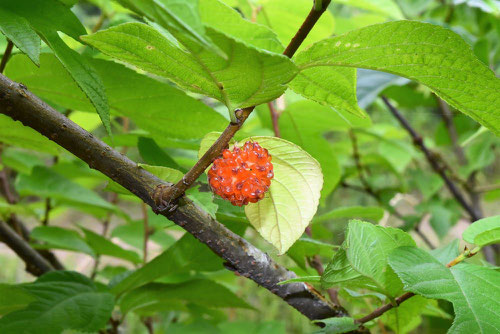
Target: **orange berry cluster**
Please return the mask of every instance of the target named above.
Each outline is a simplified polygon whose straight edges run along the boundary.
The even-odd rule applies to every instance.
[[[258,143],[247,141],[242,148],[235,147],[232,151],[225,149],[222,153],[222,157],[215,160],[208,173],[208,181],[214,193],[229,201],[236,206],[240,206],[257,202],[263,198],[270,185],[271,180],[274,176],[273,170],[273,166],[271,162],[272,158],[269,154],[267,149],[261,147]]]

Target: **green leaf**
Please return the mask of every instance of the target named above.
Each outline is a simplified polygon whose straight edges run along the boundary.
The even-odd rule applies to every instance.
[[[374,25],[350,32],[340,36],[321,41],[297,55],[296,62],[301,70],[321,66],[334,66],[357,67],[388,72],[409,78],[427,86],[448,103],[471,117],[497,134],[500,134],[500,82],[491,70],[475,57],[470,47],[456,34],[444,28],[426,23],[410,21],[399,21]]]
[[[430,221],[431,226],[440,239],[446,236],[452,225],[452,218],[453,212],[447,208],[438,204],[437,204],[430,207],[431,216]]]
[[[216,213],[218,209],[218,205],[213,202],[214,196],[211,191],[200,191],[199,188],[201,187],[192,187],[186,191],[187,197],[193,201],[197,205],[201,207],[204,211],[208,213],[216,220]]]
[[[330,258],[333,256],[334,250],[333,250],[336,246],[316,240],[304,237],[302,237],[296,241],[292,247],[287,251],[287,255],[293,259],[302,269],[306,270],[306,265],[305,261],[306,257],[310,257],[315,255],[319,255],[324,256]]]
[[[251,140],[257,142],[263,147],[267,149],[272,157],[274,176],[269,190],[261,201],[248,204],[245,208],[245,212],[250,223],[265,239],[276,247],[281,255],[285,253],[296,240],[301,236],[316,212],[323,183],[323,177],[319,163],[305,151],[290,142],[274,137],[251,137],[242,141]]]
[[[338,317],[334,318],[330,318],[318,320],[314,321],[317,323],[323,323],[327,326],[313,333],[317,334],[331,334],[344,333],[354,331],[359,328],[359,324],[355,323],[353,318],[347,317]]]
[[[338,3],[340,3],[367,10],[377,13],[384,14],[389,16],[394,19],[403,19],[404,15],[399,8],[397,2],[392,0],[337,0]]]
[[[414,246],[415,243],[409,234],[395,228],[376,226],[372,224],[355,220],[349,222],[346,240],[346,257],[353,270],[365,278],[369,279],[380,291],[389,296],[394,297],[398,295],[401,291],[402,286],[397,277],[387,264],[387,256],[395,249],[402,246]]]
[[[138,249],[143,250],[144,242],[144,225],[143,221],[133,221],[128,223],[116,226],[111,233],[111,237],[114,238],[115,237],[120,239],[124,242]],[[165,248],[169,247],[177,241],[171,235],[167,234],[164,230],[155,228],[155,232],[149,237],[150,240],[161,246]]]
[[[333,130],[344,130],[355,124],[361,124],[361,122],[356,123],[359,118],[350,114],[344,114],[334,112],[329,108],[320,105],[312,101],[303,100],[291,104],[280,114],[279,123],[282,138],[290,141],[298,145],[310,154],[320,163],[324,177],[324,185],[321,192],[322,198],[325,198],[335,187],[340,179],[341,171],[336,157],[330,145],[323,137],[323,133]],[[370,120],[366,119],[366,124],[369,124]],[[268,112],[263,116],[268,118]],[[353,123],[349,123],[351,119]]]
[[[9,39],[23,52],[30,57],[31,60],[37,65],[39,65],[40,43],[41,42],[39,37],[36,33],[30,26],[28,21],[23,17],[4,9],[0,6],[0,32],[4,34]]]
[[[133,311],[141,313],[141,309],[146,308],[150,313],[155,313],[155,308],[160,309],[166,304],[177,301],[192,303],[212,308],[225,307],[248,308],[253,308],[237,296],[227,288],[213,281],[205,279],[198,279],[176,284],[151,283],[130,291],[123,296],[120,301],[120,309],[124,314]]]
[[[105,255],[114,257],[122,259],[129,261],[133,263],[141,263],[142,261],[138,254],[135,252],[130,250],[126,250],[102,236],[90,230],[83,228],[81,228],[85,235],[86,242],[93,250],[95,254],[100,255]]]
[[[82,186],[67,179],[48,168],[40,166],[35,166],[32,171],[31,175],[20,175],[16,181],[16,189],[23,195],[34,195],[56,199],[59,201],[71,204],[83,204],[90,205],[109,210],[115,210],[114,206],[100,197],[94,192]]]
[[[500,215],[490,217],[481,219],[469,225],[462,235],[464,240],[469,243],[475,244],[482,247],[490,244],[499,243],[500,241]]]
[[[331,107],[336,111],[342,113],[348,112],[360,117],[364,118],[368,117],[363,110],[359,108],[357,101],[356,90],[356,69],[352,68],[328,67],[314,67],[301,70],[297,76],[289,83],[289,87],[296,92],[307,98]]]
[[[20,286],[11,285],[7,284],[0,284],[0,315],[4,315],[17,310],[23,309],[27,306],[32,302],[36,300],[36,297],[31,294]]]
[[[67,46],[58,35],[58,30],[78,40],[79,36],[85,34],[85,29],[78,19],[71,11],[68,7],[64,6],[61,2],[54,0],[40,0],[35,2],[28,0],[4,0],[1,6],[20,16],[25,18],[38,33],[42,36],[44,40],[54,52],[57,57],[94,106],[109,134],[110,131],[109,109],[106,96],[103,85],[100,78],[85,58],[78,53]]]
[[[0,114],[0,127],[2,130],[0,133],[0,141],[6,144],[37,151],[49,153],[55,155],[59,154],[59,147],[47,138],[30,128],[25,126],[21,122],[15,121],[6,115]]]
[[[175,169],[167,167],[159,166],[153,166],[145,164],[138,164],[139,167],[144,169],[149,172],[161,179],[167,182],[176,183],[181,180],[184,174],[181,172]]]
[[[445,265],[460,255],[459,248],[459,243],[460,243],[459,239],[455,239],[455,240],[447,245],[431,250],[430,253],[433,256],[441,263]]]
[[[282,0],[266,0],[258,2],[262,7],[257,16],[257,22],[267,25],[277,34],[280,41],[285,45],[287,45],[300,27],[310,11],[312,6],[311,1],[305,0],[296,0],[292,1]],[[334,30],[334,19],[332,14],[327,10],[321,16],[300,47],[305,47],[321,39],[331,36]]]
[[[272,100],[282,94],[286,88],[285,84],[296,75],[296,66],[285,56],[256,49],[212,29],[208,27],[207,32],[211,39],[227,54],[232,56],[226,59],[205,49],[191,46],[188,53],[179,48],[158,31],[146,25],[137,23],[128,23],[82,37],[84,41],[97,48],[104,53],[154,74],[166,77],[186,89],[212,97],[226,104],[229,110],[251,106]]]
[[[200,0],[200,13],[203,23],[207,26],[220,31],[233,38],[244,42],[249,45],[276,53],[282,53],[284,48],[274,31],[262,25],[254,23],[242,18],[241,14],[218,0]]]
[[[148,165],[168,167],[178,170],[181,170],[181,168],[165,151],[161,149],[155,141],[151,138],[139,137],[138,143],[137,147],[142,158]]]
[[[320,134],[331,131],[344,131],[353,128],[363,128],[371,126],[371,120],[368,118],[361,118],[342,110],[333,110],[330,108],[308,100],[303,100],[290,103],[282,113],[279,120],[280,128],[284,135],[289,136],[293,140],[297,139],[303,141],[307,135]]]
[[[58,334],[67,329],[72,329],[84,332],[95,332],[104,327],[111,315],[114,305],[114,297],[109,293],[99,291],[90,279],[76,272],[62,271],[48,272],[33,283],[24,285],[23,289],[36,296],[37,300],[28,305],[25,309],[12,312],[0,319],[0,333],[5,334],[16,334],[21,333],[34,334],[38,333],[51,334]]]
[[[170,85],[139,74],[123,66],[110,61],[98,60],[93,60],[92,65],[102,78],[109,99],[109,103],[113,113],[130,118],[136,125],[150,134],[160,146],[172,146],[172,141],[167,138],[193,140],[199,141],[200,135],[212,131],[223,130],[228,121],[218,113],[201,102],[194,99]],[[80,90],[53,55],[41,54],[41,68],[32,65],[25,57],[15,56],[10,59],[6,69],[6,75],[13,80],[22,81],[37,95],[67,108],[85,111],[93,111],[92,106]]]
[[[440,176],[436,174],[429,171],[425,171],[421,169],[416,169],[411,171],[413,176],[410,182],[414,183],[416,187],[420,190],[424,199],[428,200],[441,189],[444,184],[444,182]]]
[[[320,163],[324,177],[324,185],[321,191],[321,196],[324,200],[330,192],[334,189],[340,179],[341,173],[340,167],[335,154],[330,145],[323,137],[324,133],[334,130],[344,130],[354,127],[368,126],[372,123],[369,118],[363,119],[346,112],[332,110],[331,108],[319,104],[312,101],[303,100],[289,104],[279,117],[279,122],[282,138],[290,141],[300,146],[310,154]],[[263,117],[268,117],[268,110]]]
[[[26,204],[11,204],[7,203],[4,199],[0,199],[0,213],[7,217],[13,214],[32,215],[30,216],[38,217],[37,213],[31,208]]]
[[[313,222],[316,223],[322,222],[326,220],[344,218],[369,219],[373,220],[377,222],[384,216],[384,209],[377,207],[355,206],[351,207],[342,207],[334,209],[328,212],[321,215],[317,216],[313,219]]]
[[[335,253],[332,259],[328,264],[321,278],[321,283],[324,288],[328,288],[334,286],[341,286],[358,288],[360,287],[369,289],[375,291],[381,291],[381,289],[374,284],[373,281],[368,278],[363,276],[353,268],[348,259],[345,249],[341,249]]]
[[[20,149],[13,147],[8,147],[3,149],[2,156],[2,161],[4,165],[20,173],[27,174],[31,174],[32,168],[37,165],[45,165],[44,161],[40,158],[36,152],[30,152]],[[4,119],[3,117],[0,117],[0,125]],[[43,140],[46,137],[40,136]],[[43,146],[42,142],[39,144]],[[4,131],[7,130],[2,128]],[[36,131],[35,133],[39,135]],[[36,147],[39,148],[40,146]]]
[[[38,248],[61,249],[85,253],[93,256],[95,255],[93,251],[80,235],[76,231],[54,226],[37,226],[30,234],[30,238],[47,243],[46,245],[35,244],[34,247]]]
[[[500,273],[490,268],[462,263],[449,269],[423,250],[413,247],[402,247],[395,250],[389,257],[390,265],[402,280],[408,290],[428,298],[449,300],[453,305],[455,313],[455,319],[448,333],[496,333],[500,327],[500,317],[496,316],[500,307]]]
[[[111,128],[108,102],[104,86],[100,77],[85,57],[68,47],[61,39],[56,32],[48,32],[43,34],[46,42],[53,50],[56,56],[91,102],[94,106],[108,134],[111,134]]]
[[[200,15],[199,0],[144,0],[140,1],[128,0],[116,0],[123,6],[149,19],[154,21],[178,37],[182,34],[191,39],[205,46],[212,46],[212,44],[205,34],[205,29],[201,21]]]
[[[60,31],[70,36],[77,41],[80,35],[85,34],[85,29],[76,16],[71,11],[68,7],[64,6],[60,1],[54,0],[39,0],[35,1],[27,0],[2,0],[0,7],[25,18],[36,31],[41,32],[53,31],[52,32]]]
[[[122,281],[112,288],[112,292],[118,295],[151,282],[164,276],[173,274],[186,272],[192,269],[200,271],[212,271],[222,269],[222,260],[212,253],[207,246],[201,243],[192,236],[188,234],[186,234],[167,250],[130,275]]]

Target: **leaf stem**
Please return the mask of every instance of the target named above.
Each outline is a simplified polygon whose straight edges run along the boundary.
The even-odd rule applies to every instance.
[[[234,111],[236,120],[231,117],[231,121],[219,138],[215,142],[195,164],[184,176],[178,183],[165,190],[160,184],[155,191],[154,198],[157,209],[165,210],[175,208],[174,203],[187,190],[221,153],[227,147],[229,142],[235,134],[242,126],[256,106],[253,106]],[[322,9],[318,11],[312,8],[302,25],[292,39],[283,53],[287,57],[291,58],[295,53],[326,9],[331,0],[324,0]]]
[[[8,42],[0,63],[0,73],[4,73],[3,72],[10,57],[13,47],[13,42],[9,40],[8,41]]]

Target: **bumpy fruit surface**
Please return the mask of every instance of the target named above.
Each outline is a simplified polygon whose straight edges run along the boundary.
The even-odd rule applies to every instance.
[[[214,193],[229,201],[236,206],[240,206],[248,204],[249,202],[254,203],[264,198],[266,192],[269,188],[271,180],[274,176],[271,160],[272,158],[266,149],[261,147],[258,143],[247,141],[242,148],[236,147],[231,151],[227,149],[222,152],[222,157],[215,160],[208,173],[208,177],[209,183]]]

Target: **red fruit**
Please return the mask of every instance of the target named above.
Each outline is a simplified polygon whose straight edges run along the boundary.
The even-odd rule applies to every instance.
[[[229,201],[236,206],[240,206],[257,202],[263,198],[270,185],[271,180],[274,176],[273,170],[273,166],[271,162],[272,158],[266,149],[261,147],[258,143],[247,141],[242,148],[235,147],[232,152],[227,149],[222,152],[222,156],[215,160],[208,172],[208,181],[214,193]]]

